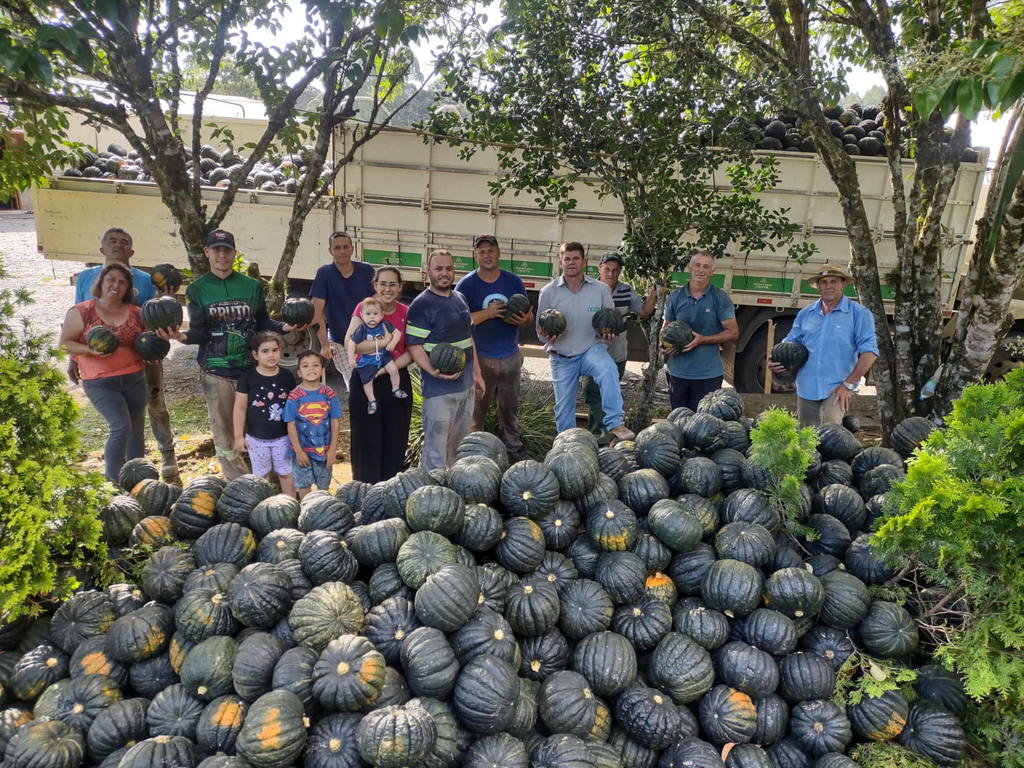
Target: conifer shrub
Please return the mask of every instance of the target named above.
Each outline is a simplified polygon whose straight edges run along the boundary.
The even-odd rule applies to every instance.
[[[972,703],[966,724],[970,739],[990,764],[1011,768],[1024,766],[1024,492],[1024,370],[1016,370],[999,383],[968,387],[955,405],[944,429],[933,433],[910,462],[905,479],[890,492],[885,517],[878,522],[876,553],[903,568],[895,590],[915,618],[936,661],[960,674]],[[909,567],[903,561],[907,554],[913,555]]]
[[[79,576],[98,574],[107,561],[97,510],[110,495],[100,474],[82,472],[79,467],[78,407],[66,389],[64,373],[54,364],[60,356],[51,335],[36,335],[27,322],[15,318],[17,308],[32,301],[25,291],[1,290],[0,295],[0,625],[26,614],[39,614],[49,598],[64,596],[77,585]],[[0,278],[6,277],[0,262]]]

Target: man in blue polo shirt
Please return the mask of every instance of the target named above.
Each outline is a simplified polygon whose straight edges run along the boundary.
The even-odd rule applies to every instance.
[[[701,397],[721,387],[724,373],[719,345],[736,340],[739,335],[734,306],[727,292],[709,283],[715,269],[715,257],[707,251],[696,251],[689,263],[690,279],[686,284],[672,293],[666,303],[665,322],[686,321],[694,332],[694,339],[680,352],[666,352],[671,408],[687,407],[695,412]]]
[[[437,250],[429,254],[427,261],[428,288],[418,295],[409,307],[406,326],[407,348],[422,373],[422,417],[423,445],[421,467],[426,471],[446,468],[453,463],[458,445],[469,432],[474,404],[474,389],[477,396],[483,396],[485,386],[475,359],[476,355],[472,335],[472,321],[469,307],[462,295],[452,290],[455,274],[453,257],[449,251]],[[439,343],[449,343],[466,351],[466,365],[460,373],[446,375],[437,370],[430,361],[429,352]]]
[[[526,458],[518,426],[518,405],[523,359],[518,328],[533,321],[533,310],[505,319],[505,305],[511,295],[526,295],[525,285],[517,275],[499,268],[500,252],[496,238],[492,235],[480,235],[474,239],[474,254],[478,267],[459,281],[455,290],[464,297],[469,305],[474,326],[473,337],[478,356],[476,361],[485,385],[485,393],[475,401],[471,431],[482,431],[492,399],[496,400],[498,421],[502,439],[508,451],[510,462],[514,463]]]
[[[373,284],[374,270],[372,266],[364,262],[353,261],[354,241],[348,233],[339,230],[329,236],[329,252],[332,257],[332,263],[321,266],[316,272],[309,294],[315,310],[314,323],[318,325],[317,334],[320,344],[321,355],[325,361],[333,359],[336,369],[341,373],[347,388],[352,374],[352,367],[345,349],[345,339],[355,307],[365,298],[375,295]]]
[[[845,285],[854,281],[840,265],[824,264],[807,282],[822,294],[819,300],[801,309],[784,341],[800,343],[807,347],[809,355],[807,362],[797,373],[798,416],[801,427],[816,426],[822,423],[841,423],[861,380],[877,358],[878,350],[874,319],[870,311],[842,294]],[[772,361],[769,366],[773,372],[782,373],[786,368]]]

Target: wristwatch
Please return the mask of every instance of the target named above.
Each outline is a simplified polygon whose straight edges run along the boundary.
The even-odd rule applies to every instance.
[[[858,388],[858,386],[844,381],[843,384],[850,392],[856,392]]]

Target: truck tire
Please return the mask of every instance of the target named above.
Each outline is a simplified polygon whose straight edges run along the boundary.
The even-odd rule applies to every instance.
[[[742,393],[763,393],[766,368],[768,327],[766,323],[754,333],[742,351],[736,354],[733,377],[735,389]],[[796,372],[788,372],[784,374],[772,374],[772,394],[795,393],[796,384]],[[784,317],[776,321],[775,336],[775,343],[779,343],[789,332],[793,323],[793,317]]]
[[[984,382],[989,383],[1001,380],[1011,371],[1019,368],[1024,361],[1024,333],[1012,330],[1003,340],[998,347],[984,376]]]

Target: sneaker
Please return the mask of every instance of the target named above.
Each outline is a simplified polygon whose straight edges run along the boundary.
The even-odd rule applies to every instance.
[[[623,425],[620,425],[608,431],[616,441],[633,441],[635,438],[635,434]]]
[[[378,407],[376,401],[369,401],[367,407],[367,415],[373,415],[377,413]]]
[[[392,396],[396,399],[407,399],[408,395],[403,389],[397,389],[392,392]]]

